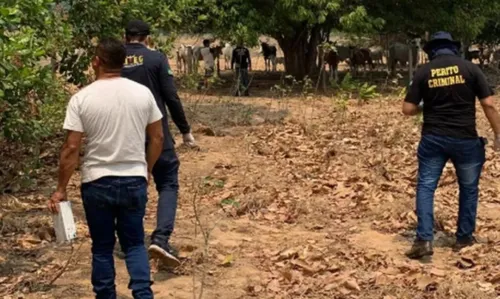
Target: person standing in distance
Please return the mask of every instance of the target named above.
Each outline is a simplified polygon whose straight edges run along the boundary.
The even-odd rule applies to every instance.
[[[174,140],[169,130],[166,107],[167,107],[174,122],[182,134],[184,143],[192,148],[196,145],[188,123],[174,83],[173,73],[166,58],[161,52],[148,49],[146,42],[150,32],[149,24],[139,20],[133,20],[128,23],[126,29],[126,46],[127,54],[122,72],[122,76],[148,87],[152,93],[163,116],[162,121],[163,132],[165,136],[161,155],[154,167],[152,173],[159,195],[157,211],[157,226],[151,237],[152,244],[149,248],[150,255],[161,259],[166,265],[174,267],[180,264],[177,255],[177,251],[168,243],[174,227],[177,206],[178,188],[178,174],[180,162],[177,157],[174,146]]]
[[[126,51],[122,43],[115,39],[104,39],[99,42],[92,66],[97,76],[97,80],[74,95],[69,102],[63,128],[68,131],[61,153],[57,191],[53,194],[47,206],[54,213],[58,213],[58,202],[66,200],[66,189],[69,181],[78,164],[82,136],[85,132],[87,141],[82,169],[82,182],[81,191],[85,213],[92,241],[92,285],[97,298],[116,298],[113,250],[115,243],[115,230],[125,255],[126,262],[130,277],[129,287],[135,299],[153,298],[151,287],[149,262],[144,242],[144,231],[143,222],[147,200],[147,179],[161,153],[164,138],[161,121],[162,115],[151,92],[145,87],[135,82],[121,77],[121,70],[125,59]],[[144,141],[147,133],[149,140],[145,155]]]
[[[208,82],[209,78],[213,76],[215,68],[214,57],[212,50],[210,47],[210,40],[206,39],[204,40],[203,41],[203,47],[200,51],[200,53],[203,59],[204,63],[205,74],[204,77],[204,87],[208,89]]]
[[[500,147],[500,117],[494,106],[493,93],[483,73],[478,66],[460,57],[460,42],[454,41],[448,32],[436,32],[424,47],[424,51],[428,54],[430,62],[419,68],[416,72],[403,104],[403,114],[408,115],[416,115],[422,108],[424,120],[421,139],[418,149],[418,176],[416,205],[418,222],[416,239],[411,250],[406,253],[410,259],[419,259],[433,255],[433,236],[434,214],[433,210],[434,194],[443,169],[448,160],[451,160],[455,168],[459,186],[459,205],[455,252],[475,243],[474,236],[478,198],[478,189],[481,172],[485,161],[485,139],[478,136],[476,129],[475,99],[478,98],[484,112],[495,134],[494,146],[497,151]]]
[[[243,93],[244,96],[249,96],[249,79],[248,70],[252,71],[252,66],[250,54],[249,50],[243,46],[243,42],[239,41],[237,47],[233,50],[231,66],[231,70],[236,69],[237,87],[235,94],[235,96],[239,96]]]

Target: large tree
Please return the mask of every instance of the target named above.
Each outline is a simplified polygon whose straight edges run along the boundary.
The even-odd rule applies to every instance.
[[[456,37],[465,41],[472,41],[481,33],[486,24],[495,29],[496,19],[495,12],[497,11],[499,0],[377,0],[227,0],[200,0],[197,6],[199,15],[198,30],[216,32],[218,36],[235,39],[245,38],[252,43],[259,34],[272,36],[277,40],[285,55],[285,67],[287,72],[297,78],[301,78],[315,71],[318,43],[327,37],[333,28],[358,35],[377,32],[422,35],[427,31],[447,30],[453,33]],[[489,39],[495,34],[488,34]]]
[[[254,44],[258,35],[262,34],[270,36],[276,39],[284,53],[285,61],[285,66],[287,73],[299,79],[316,71],[317,45],[328,36],[332,29],[343,25],[347,28],[357,30],[373,28],[381,24],[381,19],[375,20],[370,17],[362,7],[345,0],[233,0],[226,1],[218,0],[202,1],[205,8],[206,18],[202,28],[213,30],[220,36],[231,39],[245,39],[247,43]],[[362,19],[363,25],[353,21]]]

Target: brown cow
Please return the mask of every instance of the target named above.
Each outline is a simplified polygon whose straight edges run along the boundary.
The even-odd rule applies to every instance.
[[[369,49],[363,48],[359,49],[355,48],[352,53],[351,61],[351,65],[355,73],[357,73],[358,67],[363,66],[367,71],[367,65],[369,65],[373,70],[375,66],[371,57],[371,53]]]
[[[328,64],[329,68],[330,78],[331,80],[334,76],[336,81],[338,81],[338,66],[340,62],[340,58],[337,52],[333,50],[326,50],[323,57],[324,64]]]

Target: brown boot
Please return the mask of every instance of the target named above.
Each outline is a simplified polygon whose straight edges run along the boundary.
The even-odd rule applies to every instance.
[[[411,249],[407,252],[406,251],[406,256],[411,259],[417,259],[415,260],[421,259],[425,257],[429,257],[433,255],[433,246],[432,241],[430,241],[416,240],[413,245]]]

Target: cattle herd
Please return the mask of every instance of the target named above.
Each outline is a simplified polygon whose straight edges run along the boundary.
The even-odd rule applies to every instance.
[[[181,44],[176,50],[177,67],[178,71],[185,74],[189,74],[195,72],[198,68],[198,63],[202,60],[201,53],[201,48],[204,46],[198,45],[189,45]],[[281,64],[284,65],[284,57],[277,57],[277,47],[267,42],[260,42],[261,49],[259,54],[262,54],[265,64],[265,71],[277,71],[277,65]],[[217,61],[223,56],[224,62],[224,69],[227,70],[231,68],[231,63],[234,47],[231,43],[225,43],[223,48],[221,45],[211,46],[211,51]]]
[[[328,69],[331,78],[338,79],[338,72],[340,63],[345,63],[348,67],[350,72],[356,75],[363,67],[364,71],[380,69],[394,75],[398,66],[402,68],[409,66],[411,61],[412,70],[415,70],[419,64],[427,62],[427,57],[422,50],[423,41],[419,38],[414,38],[405,42],[395,42],[386,47],[379,45],[373,45],[369,47],[360,47],[332,42],[328,42],[318,47],[318,65],[325,65]],[[202,60],[200,53],[202,46],[181,45],[176,51],[177,57],[177,64],[178,70],[182,73],[192,73],[197,70],[199,61]],[[464,54],[464,57],[469,60],[478,62],[481,67],[485,64],[497,64],[500,69],[500,47],[482,45],[470,46]],[[284,57],[278,57],[278,50],[276,46],[268,42],[260,42],[260,53],[263,57],[265,62],[265,72],[277,71],[277,65],[286,63]],[[224,60],[224,69],[230,69],[233,51],[235,47],[229,43],[225,43],[224,46],[220,45],[210,47],[215,59],[218,61],[221,55]]]

